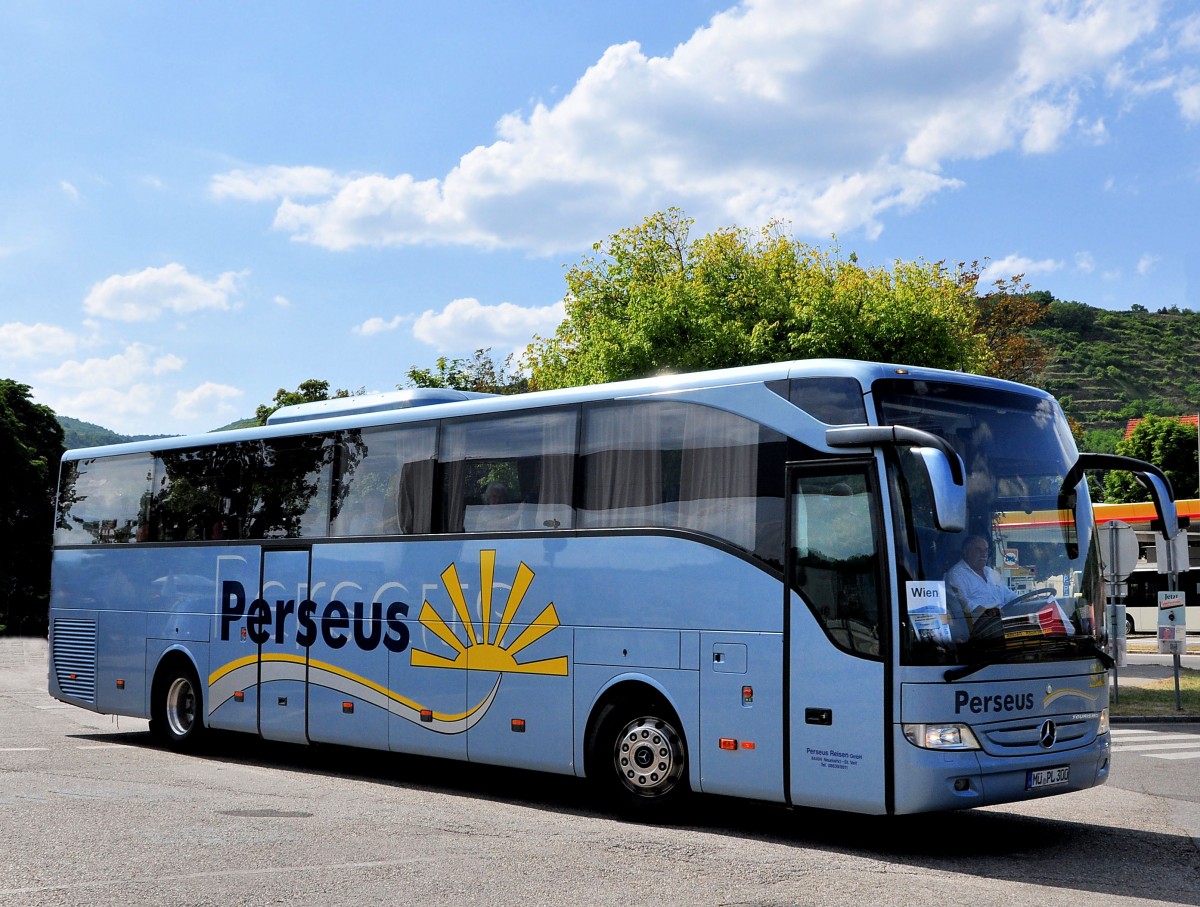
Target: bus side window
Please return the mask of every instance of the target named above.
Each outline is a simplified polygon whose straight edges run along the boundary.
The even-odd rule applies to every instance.
[[[516,413],[500,416],[448,422],[444,424],[439,461],[442,478],[441,532],[505,531],[542,531],[574,528],[573,496],[577,408],[569,409]]]
[[[64,462],[58,496],[54,541],[56,545],[119,544],[149,540],[149,503],[154,462],[150,453]]]
[[[580,525],[585,528],[632,527],[671,527],[707,534],[736,545],[778,568],[782,557],[785,439],[780,433],[742,417],[702,405],[664,401],[637,401],[588,405],[585,410],[580,466],[582,471]]]
[[[389,426],[345,432],[338,447],[333,513],[330,525],[330,535],[337,536],[426,533],[430,529],[433,483],[433,460],[436,450],[436,429],[431,426]]]

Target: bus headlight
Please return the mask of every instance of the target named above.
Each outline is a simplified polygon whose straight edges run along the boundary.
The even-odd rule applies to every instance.
[[[911,744],[922,748],[934,750],[978,750],[980,746],[976,737],[967,725],[954,723],[952,724],[903,724],[903,731],[906,738]]]
[[[1098,724],[1097,733],[1099,735],[1103,735],[1109,732],[1110,726],[1109,708],[1105,708],[1101,710]]]

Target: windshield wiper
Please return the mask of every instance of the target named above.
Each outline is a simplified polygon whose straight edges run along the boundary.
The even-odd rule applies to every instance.
[[[1101,662],[1106,669],[1111,669],[1115,663],[1113,659],[1090,635],[1076,639],[1062,640],[1059,645],[1068,646],[1073,643],[1078,651],[1086,655],[1093,655]],[[1002,656],[995,658],[971,663],[946,670],[943,675],[945,682],[953,682],[969,676],[994,664],[1004,663],[1006,659]],[[1028,646],[1023,648],[1027,651],[1031,651],[1040,646]],[[1012,654],[1012,649],[1009,649],[1004,655]]]
[[[953,682],[964,678],[994,664],[999,663],[998,661],[984,661],[949,669],[943,673],[945,682]]]

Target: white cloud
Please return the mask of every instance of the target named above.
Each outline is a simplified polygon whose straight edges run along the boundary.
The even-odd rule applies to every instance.
[[[182,420],[194,420],[202,418],[218,419],[233,415],[236,411],[231,402],[241,398],[244,394],[242,390],[228,385],[219,384],[208,381],[189,391],[176,391],[175,402],[170,412],[172,416]]]
[[[1089,252],[1083,251],[1076,253],[1074,258],[1076,267],[1081,273],[1090,274],[1094,272],[1096,266],[1094,256]]]
[[[230,299],[237,291],[237,281],[244,273],[226,272],[212,282],[192,274],[181,264],[173,263],[161,268],[148,268],[133,274],[112,276],[93,286],[84,301],[84,310],[91,315],[127,322],[156,320],[166,309],[180,315],[203,310],[228,310],[231,306]]]
[[[961,183],[945,170],[955,162],[1017,149],[1029,154],[1048,154],[1073,137],[1094,142],[1104,137],[1103,122],[1080,117],[1079,110],[1100,86],[1141,84],[1145,43],[1159,27],[1157,3],[1136,0],[978,0],[809,0],[745,0],[698,30],[667,57],[646,57],[636,43],[611,46],[560,100],[500,118],[496,142],[469,150],[445,176],[336,174],[323,168],[271,166],[219,174],[211,184],[216,196],[277,203],[274,225],[297,240],[333,249],[430,243],[519,248],[545,253],[580,248],[656,209],[678,204],[705,227],[730,222],[751,226],[782,217],[800,234],[821,236],[858,229],[875,236],[888,215],[916,207]]]
[[[79,200],[80,196],[79,190],[71,183],[63,179],[60,183],[60,187],[62,191],[67,197],[73,201]]]
[[[153,383],[136,383],[119,389],[108,387],[94,387],[72,392],[58,391],[41,387],[37,388],[38,398],[45,401],[56,412],[62,415],[74,415],[95,423],[110,427],[127,423],[131,419],[143,421],[155,413],[161,390]]]
[[[388,321],[378,316],[369,318],[360,325],[356,325],[352,329],[354,333],[366,336],[393,331],[399,328],[405,320],[404,316],[397,315]]]
[[[1180,87],[1174,94],[1182,116],[1190,124],[1200,124],[1200,82]]]
[[[74,351],[79,341],[77,335],[61,327],[41,323],[29,324],[18,322],[0,324],[0,357],[8,359],[26,359],[31,360],[62,357]]]
[[[1061,261],[1046,259],[1036,261],[1024,256],[1013,254],[1002,259],[990,262],[982,271],[980,277],[980,284],[986,287],[999,280],[1008,280],[1017,275],[1023,275],[1028,278],[1035,275],[1051,273],[1059,270],[1064,266]]]
[[[182,369],[185,361],[173,354],[159,354],[150,346],[140,343],[133,343],[122,352],[106,358],[91,358],[84,361],[70,360],[55,368],[44,370],[38,374],[39,381],[67,388],[88,388],[99,390],[131,387],[149,377],[162,376]]]
[[[565,307],[562,302],[543,307],[522,307],[508,302],[488,307],[472,297],[452,300],[439,312],[427,310],[417,317],[413,331],[416,338],[435,347],[442,352],[468,351],[480,348],[501,347],[514,350],[522,349],[532,341],[534,334],[547,335],[554,331],[565,316]]]
[[[210,192],[218,198],[229,198],[253,201],[260,201],[284,198],[323,196],[335,191],[352,177],[340,176],[324,168],[308,166],[297,167],[271,166],[249,170],[235,170],[215,176],[210,185]]]
[[[272,298],[274,303],[281,308],[289,308],[291,305],[291,301],[286,297],[282,295],[276,295]]]
[[[1145,276],[1149,274],[1160,260],[1160,257],[1149,253],[1145,253],[1140,257],[1136,267],[1137,273],[1141,276]]]

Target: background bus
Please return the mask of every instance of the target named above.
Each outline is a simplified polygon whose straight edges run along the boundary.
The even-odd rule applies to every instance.
[[[1156,633],[1158,626],[1158,592],[1168,590],[1168,576],[1158,572],[1155,538],[1149,524],[1155,519],[1153,504],[1148,503],[1128,504],[1097,504],[1094,509],[1097,526],[1108,520],[1120,520],[1129,524],[1136,532],[1139,544],[1139,562],[1126,584],[1126,625],[1128,633]],[[1188,518],[1191,524],[1187,529],[1188,562],[1180,565],[1178,588],[1185,592],[1187,629],[1189,634],[1200,633],[1200,570],[1188,570],[1192,564],[1200,566],[1200,531],[1192,527],[1200,527],[1200,500],[1189,499],[1176,502],[1179,518]]]
[[[857,362],[816,360],[514,396],[428,402],[420,394],[347,400],[279,412],[265,428],[68,452],[62,462],[52,579],[50,693],[99,712],[145,717],[169,746],[190,747],[208,726],[295,742],[329,742],[587,776],[614,803],[639,814],[670,807],[688,790],[871,813],[909,813],[1023,799],[1102,784],[1110,770],[1103,605],[1083,465],[1060,409],[1045,392],[977,376]],[[978,607],[946,580],[970,536],[982,538],[1004,596],[1003,610]],[[1010,518],[1050,509],[1051,526]]]

